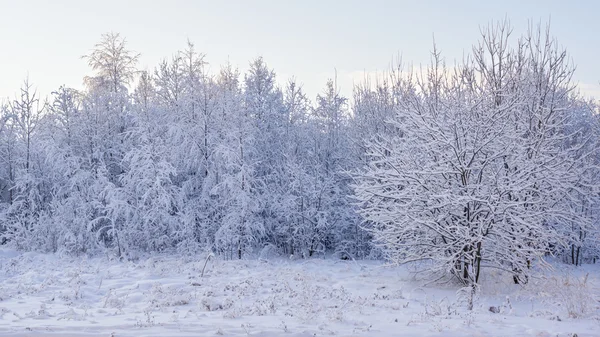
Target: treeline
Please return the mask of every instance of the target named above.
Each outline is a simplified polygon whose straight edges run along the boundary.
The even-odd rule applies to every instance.
[[[274,71],[260,58],[253,61],[248,72],[242,76],[230,65],[224,65],[217,74],[208,73],[203,54],[198,53],[191,43],[174,57],[159,64],[153,73],[137,71],[136,65],[139,55],[127,49],[125,42],[118,34],[106,34],[86,58],[96,75],[85,79],[86,89],[82,91],[61,87],[44,103],[26,82],[15,100],[2,108],[0,181],[2,242],[14,245],[20,249],[76,253],[91,253],[110,248],[120,255],[138,251],[176,250],[180,252],[214,251],[228,258],[238,258],[264,250],[306,257],[331,251],[346,257],[366,257],[370,251],[368,236],[360,227],[360,221],[349,199],[349,172],[356,167],[359,156],[351,140],[353,132],[347,99],[339,95],[333,82],[329,81],[313,107],[297,82],[291,81],[281,88],[277,85]]]
[[[598,257],[599,134],[595,102],[582,98],[571,80],[575,68],[547,31],[533,29],[513,41],[509,25],[502,23],[483,30],[481,41],[464,61],[450,69],[434,48],[431,65],[424,70],[394,67],[383,77],[355,86],[352,102],[340,95],[332,79],[312,103],[294,79],[280,87],[273,72],[261,57],[251,62],[249,71],[242,75],[229,63],[215,73],[208,72],[204,56],[190,43],[173,57],[160,63],[152,73],[137,70],[138,57],[118,34],[105,34],[86,59],[96,75],[85,79],[85,91],[61,87],[43,102],[26,81],[15,99],[3,106],[0,125],[0,240],[19,249],[91,254],[107,250],[124,257],[142,251],[213,252],[230,259],[273,253],[307,257],[330,252],[342,258],[368,258],[384,253],[394,262],[431,260],[439,274],[450,273],[469,283],[477,283],[481,267],[504,268],[524,280],[531,263],[553,253],[575,264]]]

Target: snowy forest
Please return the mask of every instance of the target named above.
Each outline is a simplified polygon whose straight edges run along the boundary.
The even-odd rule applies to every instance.
[[[342,97],[333,75],[314,99],[304,93],[300,79],[280,83],[264,58],[253,59],[244,75],[232,64],[208,67],[201,49],[190,42],[148,72],[138,69],[139,53],[129,49],[125,37],[115,33],[104,34],[84,57],[94,75],[84,78],[84,90],[60,86],[48,97],[40,97],[29,79],[0,109],[0,244],[20,250],[80,255],[110,254],[126,260],[151,251],[182,254],[211,253],[223,259],[245,259],[275,255],[304,259],[325,255],[343,259],[386,259],[393,263],[423,264],[436,277],[449,277],[474,285],[488,268],[511,272],[515,283],[526,283],[532,266],[544,266],[546,257],[554,256],[569,264],[595,263],[600,254],[600,129],[597,101],[582,96],[573,77],[576,63],[543,24],[518,33],[505,22],[482,27],[479,41],[466,48],[464,59],[449,61],[433,45],[430,65],[412,65],[398,61],[380,76],[354,85],[352,97]]]

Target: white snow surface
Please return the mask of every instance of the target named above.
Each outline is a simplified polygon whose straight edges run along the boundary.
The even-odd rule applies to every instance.
[[[210,259],[201,278],[205,258],[156,255],[137,260],[121,262],[104,257],[70,257],[53,254],[23,253],[0,249],[0,336],[259,336],[263,337],[280,336],[300,337],[319,336],[549,336],[600,336],[598,276],[600,272],[600,265],[589,265],[577,268],[556,264],[554,270],[534,278],[525,286],[513,285],[510,275],[487,271],[472,311],[468,311],[456,284],[424,286],[407,267],[390,267],[379,261],[343,261],[332,259],[291,260],[285,259],[228,261]],[[489,311],[493,305],[498,313]]]

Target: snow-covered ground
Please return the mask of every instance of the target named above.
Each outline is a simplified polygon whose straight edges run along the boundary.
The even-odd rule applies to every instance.
[[[112,261],[107,258],[78,258],[0,250],[0,336],[334,336],[572,336],[600,336],[599,286],[600,264],[579,268],[557,265],[557,270],[531,280],[527,286],[513,285],[510,276],[491,272],[485,278],[473,311],[468,311],[456,285],[422,287],[423,282],[414,279],[407,267],[386,267],[378,261],[343,261],[331,259],[291,260],[284,259],[239,261],[209,260],[203,278],[201,274],[205,262],[203,258],[156,256],[133,262]]]

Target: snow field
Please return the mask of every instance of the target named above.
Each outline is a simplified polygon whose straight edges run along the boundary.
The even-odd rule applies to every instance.
[[[422,286],[408,267],[387,267],[378,261],[343,261],[330,259],[290,260],[283,259],[232,261],[210,259],[202,278],[205,259],[157,255],[136,261],[116,262],[105,257],[75,258],[33,253],[20,253],[4,250],[0,255],[0,336],[310,336],[570,336],[574,333],[580,336],[600,336],[597,266],[586,266],[578,269],[557,265],[557,270],[533,278],[527,286],[512,285],[510,276],[491,271],[484,280],[472,311],[468,311],[456,284]]]

